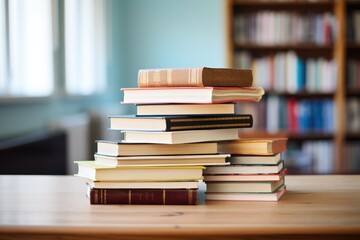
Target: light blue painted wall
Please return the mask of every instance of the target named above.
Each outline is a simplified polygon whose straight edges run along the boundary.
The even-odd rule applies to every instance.
[[[108,105],[115,105],[121,101],[122,95],[119,90],[122,87],[137,87],[137,71],[142,68],[187,67],[195,66],[224,67],[226,63],[225,12],[225,2],[221,0],[110,0],[111,4],[110,18],[111,22],[111,40],[110,57],[111,61],[108,68],[109,87],[106,94],[97,97],[79,98],[56,97],[39,102],[29,102],[5,104],[0,104],[0,138],[40,129],[47,125],[49,121],[53,121],[60,117],[96,108],[101,108]],[[133,106],[119,106],[120,111],[134,112]]]

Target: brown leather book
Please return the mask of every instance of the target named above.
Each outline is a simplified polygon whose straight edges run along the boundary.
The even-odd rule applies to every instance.
[[[137,204],[150,205],[195,205],[197,202],[197,189],[99,189],[91,188],[88,184],[88,190],[87,195],[90,200],[90,204],[126,204],[133,205]]]
[[[197,67],[199,68],[175,68],[153,69],[141,69],[138,73],[138,87],[203,87],[207,86],[222,87],[250,87],[253,83],[253,78],[251,69],[241,69],[219,68]]]

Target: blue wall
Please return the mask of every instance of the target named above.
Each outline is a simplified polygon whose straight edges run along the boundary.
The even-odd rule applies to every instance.
[[[225,10],[225,1],[217,0],[111,0],[110,24],[111,36],[110,47],[111,59],[108,69],[109,88],[105,94],[101,96],[77,98],[71,98],[63,96],[57,96],[38,101],[29,101],[18,103],[0,103],[0,138],[40,129],[47,125],[49,121],[53,121],[60,117],[109,105],[115,106],[121,101],[122,96],[119,90],[122,87],[137,87],[137,71],[142,68],[186,67],[195,66],[224,67],[226,63]],[[129,112],[133,111],[133,106],[121,106],[119,103],[118,108]]]

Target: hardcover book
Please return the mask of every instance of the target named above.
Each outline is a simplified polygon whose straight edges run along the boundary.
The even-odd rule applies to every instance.
[[[219,68],[199,67],[194,68],[175,68],[153,69],[141,69],[138,73],[138,87],[193,87],[216,86],[223,86],[228,87],[232,86],[237,87],[248,87],[252,86],[253,78],[251,69],[241,69]]]
[[[234,154],[255,155],[274,155],[278,153],[283,152],[287,150],[287,145],[286,147],[287,139],[285,138],[273,138],[269,139],[257,138],[250,138],[246,139],[240,139],[233,141],[229,141],[219,142],[218,147],[219,152]]]
[[[205,154],[217,154],[217,142],[187,143],[189,144],[159,144],[137,143],[128,143],[119,141],[115,141],[97,140],[97,154],[107,155],[112,156],[137,156],[160,155],[182,155]]]
[[[110,116],[110,130],[122,130],[145,131],[176,131],[189,130],[212,129],[237,128],[248,128],[252,127],[253,121],[252,116],[248,114],[242,114],[240,115],[235,115],[227,116],[221,115],[211,116],[207,115],[193,116],[138,116],[130,115]]]
[[[218,165],[226,165],[230,164],[224,160],[231,155],[227,154],[197,155],[178,155],[156,156],[127,156],[123,157],[119,156],[110,156],[95,154],[95,163],[111,166],[172,166],[199,165],[203,166]]]
[[[265,91],[260,87],[242,87],[244,88],[236,87],[190,87],[160,87],[158,88],[122,88],[124,96],[123,104],[150,104],[173,103],[216,103],[239,102],[256,102],[260,101]]]
[[[78,173],[75,175],[96,181],[178,181],[201,180],[204,167],[202,166],[149,166],[145,167],[141,166],[126,166],[112,167],[104,165],[98,164],[94,161],[75,161],[78,165]]]
[[[95,181],[88,179],[86,179],[86,183],[92,188],[103,189],[198,189],[198,181],[147,181],[143,182],[129,181],[124,182],[120,181]]]
[[[124,140],[124,142],[137,143],[149,143],[172,144],[194,143],[197,142],[206,142],[221,141],[238,139],[238,128],[232,128],[230,129],[219,129],[197,130],[181,131],[161,132],[139,131],[122,131]]]
[[[241,164],[278,164],[281,159],[281,153],[277,153],[279,154],[271,155],[231,155],[231,156],[228,160],[232,165]]]
[[[137,204],[156,205],[195,205],[197,202],[197,189],[99,189],[91,188],[89,185],[88,187],[87,195],[90,200],[90,204],[126,204],[133,205]]]
[[[206,183],[208,192],[233,192],[254,193],[271,193],[277,190],[282,186],[284,185],[284,178],[282,178],[282,179],[278,181],[264,182],[210,182]]]
[[[266,173],[264,174],[204,174],[204,182],[255,182],[274,181],[278,181],[285,177],[286,173],[287,175],[287,170],[288,169],[284,168],[279,173],[271,174]]]
[[[275,202],[280,200],[285,194],[286,190],[286,186],[285,185],[275,192],[271,193],[217,193],[207,192],[206,195],[206,200],[210,200],[233,201],[266,201]]]
[[[284,166],[283,162],[282,160],[279,164],[275,165],[238,165],[218,166],[210,166],[208,167],[204,170],[204,174],[274,174],[278,173],[282,170]]]
[[[221,104],[140,104],[136,105],[137,116],[158,115],[164,116],[169,115],[215,115],[235,114],[236,112],[234,103],[225,103]]]

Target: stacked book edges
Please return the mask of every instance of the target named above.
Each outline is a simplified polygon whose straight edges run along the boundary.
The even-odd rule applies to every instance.
[[[284,195],[286,191],[285,178],[287,170],[281,157],[281,153],[286,151],[286,145],[287,139],[241,139],[233,141],[228,141],[219,143],[219,152],[225,151],[231,153],[231,157],[227,159],[231,165],[223,166],[210,166],[204,170],[204,181],[207,187],[206,196],[206,200],[227,200],[250,201],[279,201]]]
[[[97,150],[92,161],[78,161],[78,172],[77,176],[85,178],[87,183],[87,194],[91,204],[143,204],[186,205],[197,204],[198,186],[198,181],[203,180],[203,174],[206,167],[220,167],[229,165],[230,154],[225,152],[219,152],[220,147],[219,143],[239,139],[239,128],[251,128],[253,124],[252,114],[236,114],[235,102],[259,102],[265,92],[262,88],[253,86],[252,71],[248,69],[226,69],[201,67],[199,68],[169,69],[143,69],[138,72],[138,88],[122,88],[124,95],[123,104],[135,104],[137,113],[132,115],[117,115],[109,116],[110,125],[109,130],[120,132],[122,137],[119,141],[100,140],[96,142]]]

